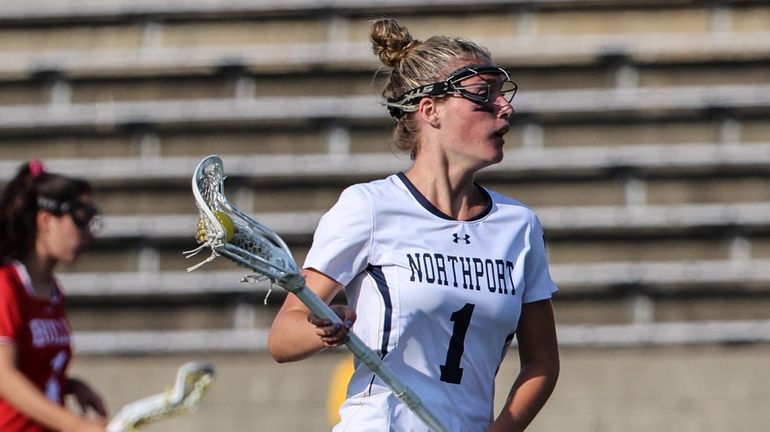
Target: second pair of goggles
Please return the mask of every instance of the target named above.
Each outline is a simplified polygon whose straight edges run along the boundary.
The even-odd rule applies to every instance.
[[[77,226],[83,228],[90,226],[100,213],[99,209],[93,205],[84,203],[77,200],[73,200],[62,202],[49,198],[43,197],[38,197],[36,206],[40,209],[45,210],[59,216],[66,214],[70,215]]]
[[[407,113],[416,111],[420,98],[434,96],[440,96],[448,94],[455,94],[479,104],[488,103],[493,95],[491,88],[492,84],[487,82],[485,92],[473,93],[461,85],[462,81],[471,77],[484,74],[496,74],[504,77],[499,94],[503,94],[508,102],[512,100],[517,90],[517,85],[511,81],[509,74],[506,70],[498,66],[482,65],[470,65],[459,69],[450,74],[445,81],[428,84],[414,88],[396,98],[388,99],[385,104],[391,116],[398,119]]]

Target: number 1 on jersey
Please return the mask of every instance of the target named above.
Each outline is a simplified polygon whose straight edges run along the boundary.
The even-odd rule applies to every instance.
[[[474,304],[466,303],[462,308],[452,313],[450,320],[454,322],[453,330],[446,357],[445,364],[440,366],[441,375],[439,380],[454,384],[460,384],[462,378],[463,370],[460,366],[461,359],[464,351],[464,341],[471,319],[475,306]]]

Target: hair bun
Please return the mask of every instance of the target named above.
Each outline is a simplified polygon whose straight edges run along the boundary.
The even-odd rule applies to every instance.
[[[390,67],[396,67],[416,45],[421,42],[412,37],[406,27],[399,24],[395,19],[389,18],[380,18],[373,21],[371,26],[370,37],[374,54],[377,55],[384,64]]]

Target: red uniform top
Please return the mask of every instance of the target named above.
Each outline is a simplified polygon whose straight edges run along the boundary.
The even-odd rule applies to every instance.
[[[46,299],[36,296],[32,288],[29,275],[25,266],[17,261],[0,266],[0,344],[11,344],[15,346],[16,356],[16,367],[42,392],[51,400],[59,404],[63,404],[62,391],[65,379],[65,372],[71,357],[70,330],[63,303],[62,292],[56,284],[52,298]],[[28,418],[0,397],[0,432],[44,432],[49,430]]]

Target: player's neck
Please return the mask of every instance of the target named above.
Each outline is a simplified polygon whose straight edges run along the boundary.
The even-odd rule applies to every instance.
[[[27,269],[33,289],[38,296],[44,298],[50,298],[53,294],[53,269],[56,263],[45,259],[33,253],[21,261]]]
[[[448,170],[443,172],[431,172],[416,164],[410,169],[404,173],[418,191],[441,212],[457,220],[465,220],[473,218],[485,210],[488,203],[486,195],[481,193],[478,186],[474,183],[474,175],[452,175]]]

